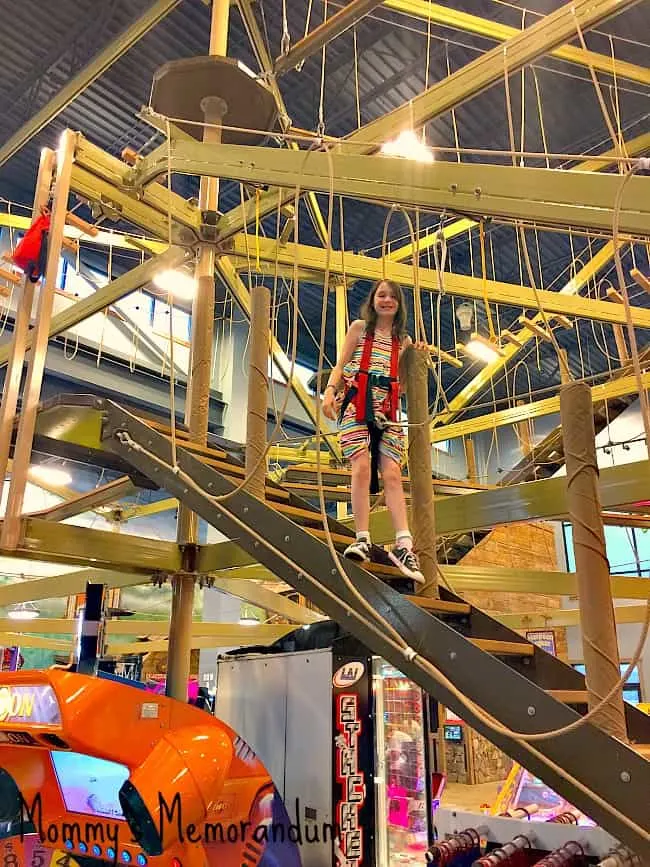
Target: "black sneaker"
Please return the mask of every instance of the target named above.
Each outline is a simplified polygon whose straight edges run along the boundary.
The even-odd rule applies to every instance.
[[[403,547],[396,547],[389,553],[389,557],[405,576],[419,583],[425,584],[425,580],[420,568],[417,556],[413,551]]]
[[[366,562],[370,561],[371,545],[367,540],[361,539],[363,540],[356,540],[345,549],[344,556],[359,562]]]

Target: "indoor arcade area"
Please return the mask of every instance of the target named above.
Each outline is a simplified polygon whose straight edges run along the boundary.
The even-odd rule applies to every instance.
[[[0,637],[0,865],[10,867],[650,867],[650,0],[56,0],[7,0],[0,4]]]

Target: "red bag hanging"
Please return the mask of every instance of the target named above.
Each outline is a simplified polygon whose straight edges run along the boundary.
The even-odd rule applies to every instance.
[[[46,212],[40,216],[34,221],[17,246],[12,255],[13,262],[25,273],[31,282],[36,283],[44,272],[47,253],[47,237],[50,226],[50,214]]]

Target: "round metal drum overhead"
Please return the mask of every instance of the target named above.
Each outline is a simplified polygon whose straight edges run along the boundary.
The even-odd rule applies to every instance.
[[[200,56],[168,62],[155,72],[151,102],[154,110],[165,116],[178,119],[175,123],[198,141],[203,139],[203,127],[195,124],[204,122],[204,113],[200,103],[208,97],[218,97],[226,103],[227,109],[222,119],[223,127],[221,139],[224,144],[256,145],[261,143],[274,128],[277,121],[277,109],[271,90],[234,58],[215,56]],[[182,123],[178,120],[190,121],[195,123]]]

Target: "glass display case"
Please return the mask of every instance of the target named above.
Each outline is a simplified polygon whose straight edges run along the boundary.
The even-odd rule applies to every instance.
[[[425,696],[422,690],[386,661],[373,657],[373,695],[375,715],[375,732],[376,864],[388,867],[422,864],[429,840],[429,818],[427,808],[427,776],[425,715],[423,705]]]

